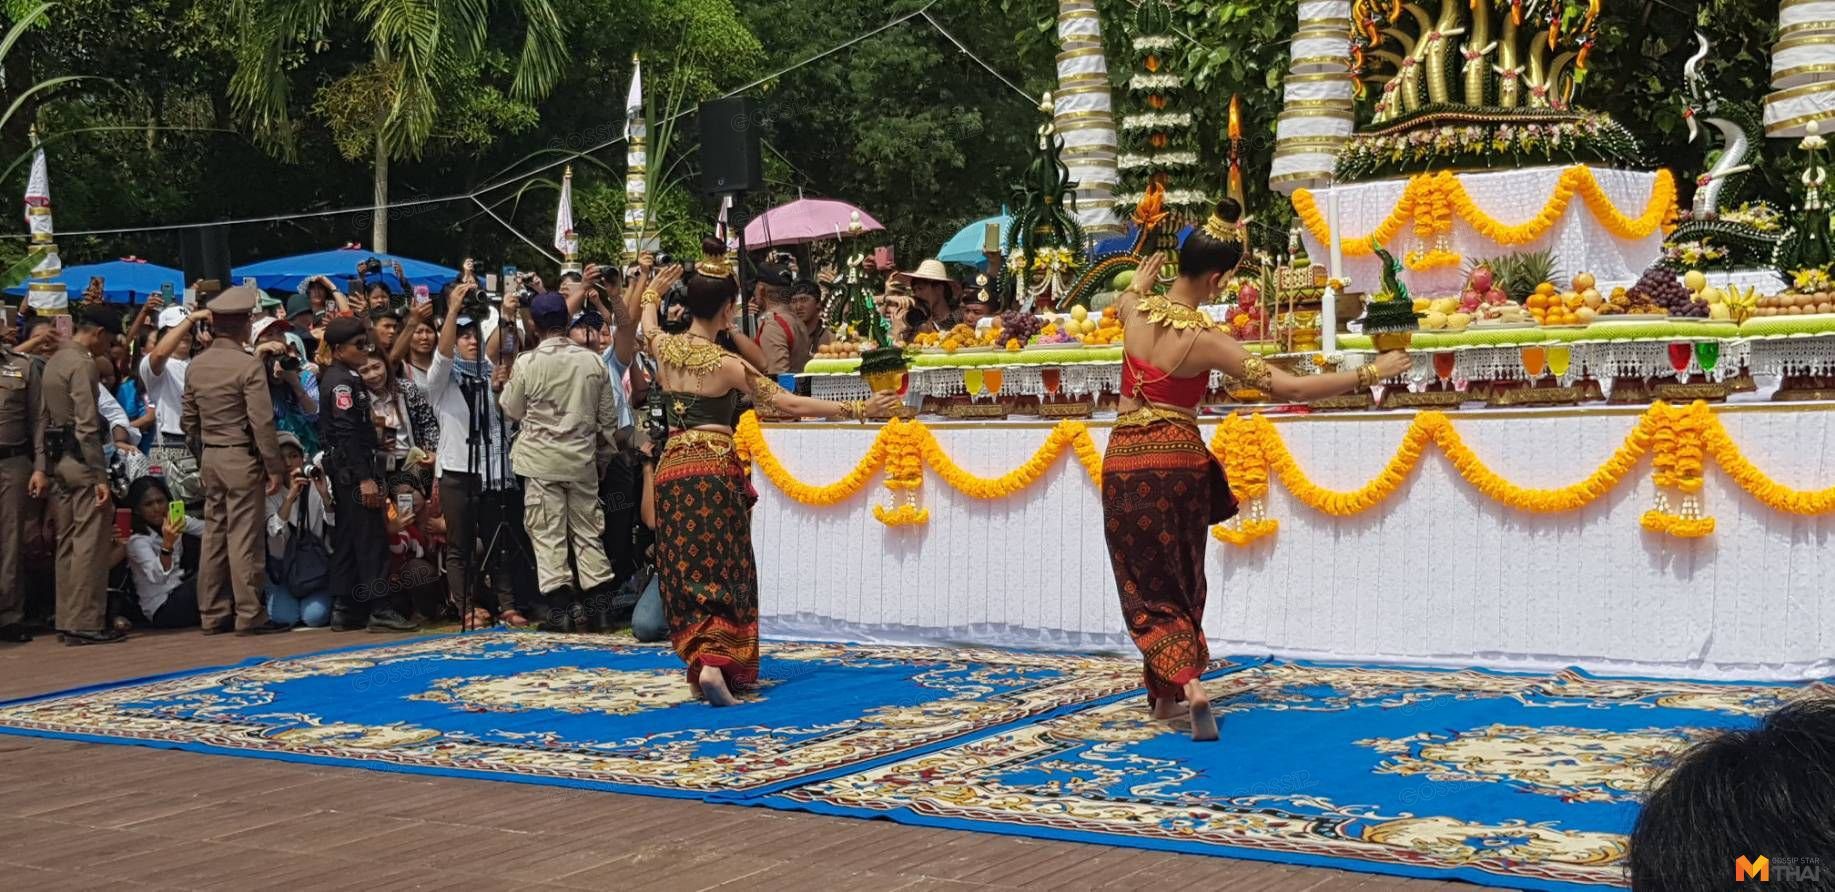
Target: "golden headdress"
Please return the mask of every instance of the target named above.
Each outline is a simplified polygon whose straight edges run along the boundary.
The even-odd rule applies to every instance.
[[[1214,210],[1204,225],[1203,230],[1209,236],[1219,241],[1227,243],[1240,243],[1242,239],[1242,226],[1240,222],[1234,222],[1226,220]]]
[[[699,275],[717,278],[724,278],[732,276],[733,268],[731,262],[723,255],[708,254],[703,256],[696,264],[695,272]]]

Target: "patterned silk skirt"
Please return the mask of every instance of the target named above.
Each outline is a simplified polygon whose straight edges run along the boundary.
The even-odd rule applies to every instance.
[[[728,435],[699,431],[672,433],[657,467],[655,484],[657,568],[671,642],[688,667],[688,681],[695,686],[702,666],[714,666],[721,670],[730,689],[754,686],[759,669],[757,574],[750,527],[751,492],[747,475]]]
[[[1102,495],[1105,533],[1128,631],[1144,656],[1146,684],[1152,701],[1184,701],[1183,685],[1201,675],[1210,660],[1201,620],[1206,596],[1205,560],[1213,458],[1191,420],[1158,418],[1145,423],[1130,423],[1126,415],[1110,436],[1103,464]]]

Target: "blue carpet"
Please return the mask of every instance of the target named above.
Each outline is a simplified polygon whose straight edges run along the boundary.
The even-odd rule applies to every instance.
[[[1570,890],[1622,885],[1625,842],[1643,791],[1683,748],[1723,728],[1748,726],[1800,690],[1800,686],[1598,678],[1572,671],[1549,676],[1234,659],[1218,661],[1208,682],[1223,724],[1220,744],[1193,744],[1184,722],[1148,722],[1136,660],[976,649],[767,643],[760,688],[736,709],[714,710],[690,700],[681,665],[670,651],[617,638],[500,632],[438,637],[140,679],[0,704],[0,732],[709,800],[987,832],[1292,863],[1519,888]]]
[[[923,751],[963,737],[1123,695],[1139,685],[1138,665],[1116,659],[967,649],[904,648],[827,644],[766,644],[759,688],[736,710],[712,710],[692,699],[681,663],[670,650],[618,638],[487,632],[270,660],[133,681],[0,704],[0,731],[412,772],[459,775],[680,797],[754,796]]]

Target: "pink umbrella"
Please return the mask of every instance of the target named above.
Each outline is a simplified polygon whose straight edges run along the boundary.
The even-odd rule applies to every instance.
[[[870,231],[881,231],[885,228],[870,215],[845,202],[826,199],[800,199],[770,210],[751,221],[744,230],[747,250],[776,246],[800,244]],[[850,231],[857,215],[860,229]]]

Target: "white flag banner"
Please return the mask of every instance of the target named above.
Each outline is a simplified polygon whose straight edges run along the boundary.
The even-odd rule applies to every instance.
[[[554,247],[563,254],[566,259],[572,259],[578,252],[578,241],[574,226],[571,195],[571,169],[564,176],[560,197],[557,207],[554,234]]]
[[[627,120],[626,137],[635,139],[643,137],[643,111],[644,107],[640,57],[633,55],[633,70],[627,97],[626,108]]]

